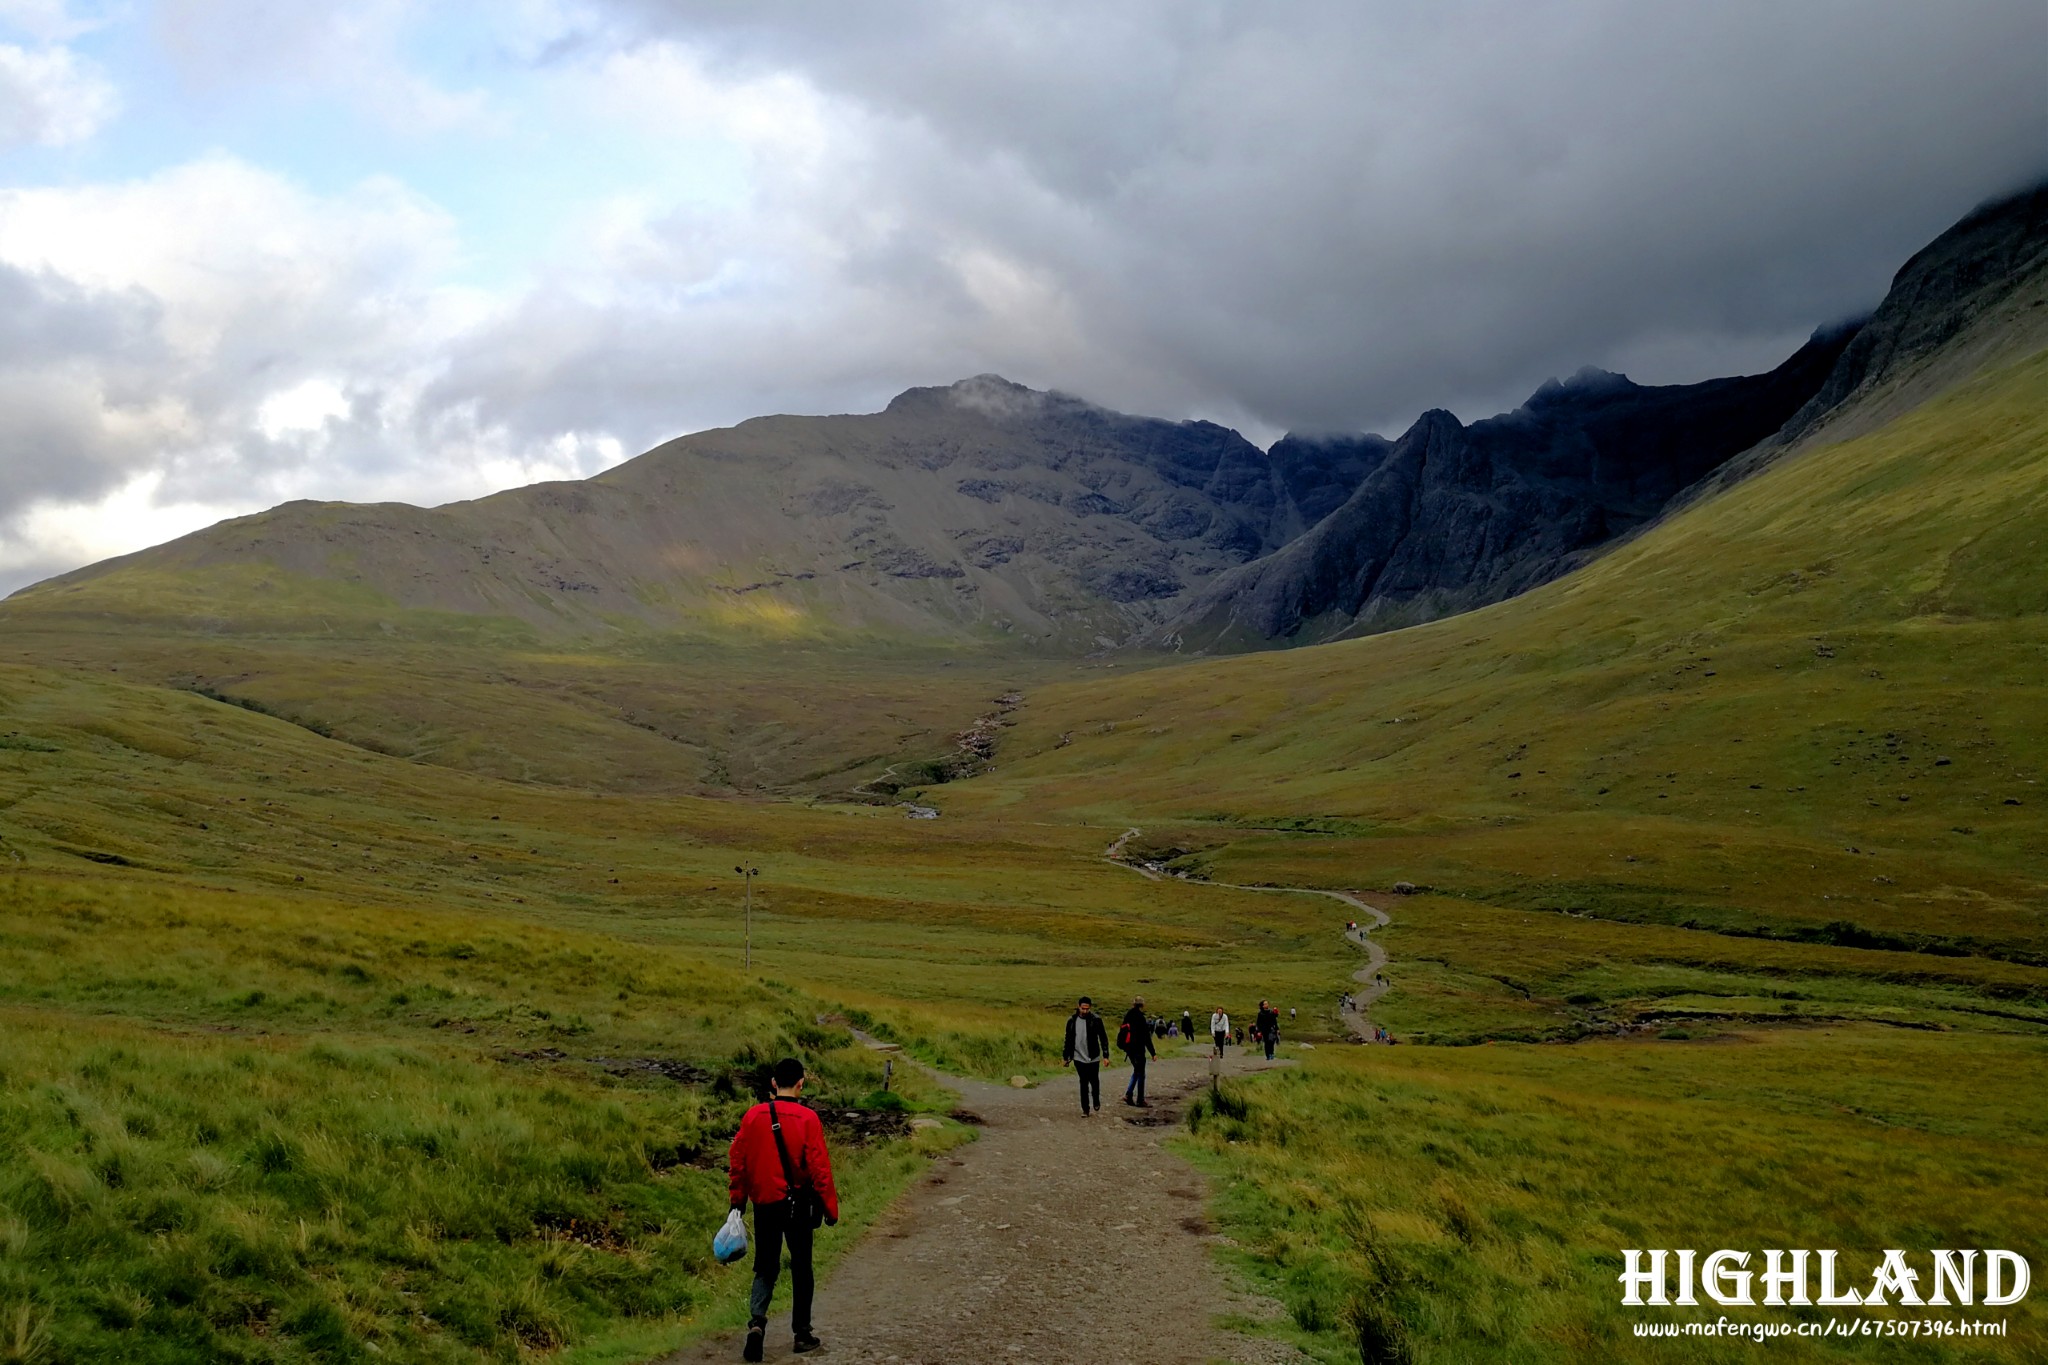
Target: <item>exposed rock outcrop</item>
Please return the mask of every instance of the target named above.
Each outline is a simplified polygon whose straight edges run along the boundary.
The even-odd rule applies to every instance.
[[[1188,647],[1251,645],[1275,639],[1321,640],[1359,628],[1403,624],[1502,599],[1565,571],[1581,554],[1654,517],[1678,491],[1774,431],[1814,393],[1855,333],[1854,327],[1822,333],[1770,374],[1684,386],[1640,387],[1623,376],[1591,369],[1543,385],[1519,410],[1465,426],[1445,410],[1426,412],[1397,442],[1375,437],[1284,438],[1272,451],[1276,468],[1361,471],[1352,492],[1309,531],[1275,553],[1224,575],[1200,590],[1161,638]]]

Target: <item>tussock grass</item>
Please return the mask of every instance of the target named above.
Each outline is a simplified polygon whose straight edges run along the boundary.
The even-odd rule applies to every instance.
[[[1222,1215],[1238,1232],[1245,1267],[1282,1297],[1302,1338],[1328,1360],[1359,1361],[1362,1337],[1378,1343],[1371,1360],[1557,1362],[1670,1359],[1672,1344],[1632,1339],[1632,1321],[1860,1315],[1862,1310],[1625,1309],[1620,1303],[1621,1247],[1839,1247],[1865,1278],[1881,1248],[1946,1246],[2035,1248],[2048,1217],[2037,1085],[2048,1043],[1968,1035],[1934,1035],[1856,1027],[1728,1034],[1720,1044],[1597,1041],[1574,1047],[1382,1048],[1318,1052],[1310,1064],[1197,1102],[1186,1147],[1220,1179]],[[2005,1318],[2012,1333],[2002,1342],[1912,1343],[1913,1359],[2034,1360],[2048,1317],[2033,1299],[2012,1309],[1932,1310],[1937,1316]],[[1763,1349],[1806,1360],[1829,1354],[1817,1342],[1749,1344],[1690,1340],[1686,1360],[1747,1360]],[[1881,1357],[1897,1344],[1839,1345],[1835,1355]]]
[[[1143,991],[1155,1009],[1299,1005],[1289,1042],[1338,1036],[1333,1002],[1357,963],[1330,902],[1139,878],[1100,857],[1126,827],[1182,871],[1226,882],[1425,892],[1390,900],[1393,991],[1377,1009],[1405,1046],[1302,1052],[1308,1064],[1196,1107],[1193,1144],[1226,1180],[1222,1214],[1316,1351],[1425,1361],[1630,1359],[1613,1279],[1621,1246],[2038,1246],[2043,1238],[2041,1051],[2048,987],[2041,778],[2048,751],[2040,665],[2048,643],[2048,356],[1956,391],[1880,432],[1773,469],[1547,588],[1467,617],[1311,651],[1111,670],[853,643],[652,640],[551,653],[487,618],[400,617],[339,587],[316,602],[287,578],[118,581],[120,601],[33,593],[2,616],[0,763],[0,1358],[321,1359],[629,1358],[731,1317],[736,1283],[703,1267],[718,1143],[759,1065],[785,1049],[810,1058],[828,1099],[867,1100],[880,1069],[834,1014],[952,1068],[993,1077],[1048,1066],[1069,1000]],[[929,760],[1002,689],[1028,691],[987,775],[930,789],[938,822],[846,802],[730,799],[736,790],[837,793],[892,763]],[[946,1134],[847,1154],[854,1209],[873,1212]],[[736,861],[759,862],[752,974],[742,973]],[[2040,1315],[2029,1309],[1979,1359],[2039,1355]],[[702,1070],[694,1085],[617,1063],[645,1057]],[[912,1106],[945,1100],[911,1079]]]
[[[1465,617],[1329,648],[1206,662],[1035,694],[1004,772],[974,788],[995,809],[1137,824],[1184,869],[1221,880],[1386,890],[1404,880],[1434,893],[1389,898],[1392,990],[1375,1012],[1402,1040],[1482,1045],[1317,1052],[1303,1067],[1196,1110],[1197,1144],[1225,1181],[1222,1211],[1310,1344],[1333,1360],[1516,1361],[1662,1358],[1629,1338],[1615,1276],[1621,1247],[2039,1248],[2048,1226],[2038,1171],[2048,1109],[2038,1085],[2048,998],[2048,888],[2040,861],[2048,732],[2040,666],[2048,639],[2048,354],[1977,380],[1869,437],[1807,454],[1685,513],[1564,581]],[[2009,1310],[2003,1342],[1912,1346],[1916,1359],[2035,1359],[2048,1338],[2039,1306]],[[1687,1359],[1747,1359],[1756,1346],[1691,1341]],[[1876,1342],[1830,1348],[1848,1356],[1890,1353]],[[1826,1354],[1818,1344],[1775,1345],[1798,1359]]]

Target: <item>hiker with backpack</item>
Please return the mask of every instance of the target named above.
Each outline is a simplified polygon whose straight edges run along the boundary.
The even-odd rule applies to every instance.
[[[1124,1017],[1119,1031],[1118,1044],[1130,1063],[1131,1071],[1123,1103],[1137,1107],[1150,1107],[1144,1095],[1148,1055],[1156,1059],[1157,1051],[1150,1026],[1145,1015],[1143,997],[1136,998]]]
[[[1093,1013],[1091,997],[1081,996],[1076,1009],[1067,1022],[1063,1052],[1063,1061],[1074,1066],[1079,1084],[1082,1115],[1087,1116],[1101,1109],[1100,1068],[1110,1048],[1107,1031],[1101,1017]]]
[[[1266,1060],[1273,1060],[1278,1039],[1279,1014],[1267,1001],[1261,1000],[1255,1021],[1254,1034],[1263,1047]]]
[[[742,1360],[762,1361],[768,1308],[779,1272],[784,1242],[788,1246],[791,1274],[793,1350],[799,1354],[817,1350],[822,1344],[812,1331],[813,1237],[818,1226],[838,1223],[839,1204],[822,1122],[801,1099],[807,1073],[800,1059],[789,1057],[774,1065],[768,1099],[748,1109],[732,1142],[729,1157],[730,1207],[740,1212],[750,1200],[754,1206],[755,1256],[748,1329]]]
[[[1191,1042],[1196,1038],[1194,1023],[1191,1012],[1184,1008],[1180,1023],[1181,1036],[1185,1040]]]

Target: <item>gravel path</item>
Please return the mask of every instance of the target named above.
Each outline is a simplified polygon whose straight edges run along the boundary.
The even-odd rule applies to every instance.
[[[814,1325],[829,1360],[896,1365],[1059,1365],[1080,1360],[1122,1365],[1294,1365],[1307,1359],[1286,1344],[1226,1331],[1217,1320],[1275,1318],[1279,1305],[1232,1286],[1212,1252],[1221,1239],[1205,1221],[1207,1187],[1199,1173],[1161,1145],[1179,1124],[1183,1103],[1210,1080],[1207,1047],[1178,1044],[1149,1068],[1150,1110],[1127,1109],[1119,1101],[1129,1069],[1103,1070],[1108,1110],[1084,1119],[1069,1076],[1027,1090],[941,1076],[982,1124],[980,1139],[945,1157],[888,1212],[818,1288]],[[1358,911],[1366,923],[1346,936],[1367,954],[1356,1011],[1342,1015],[1354,1036],[1371,1038],[1367,1007],[1387,989],[1375,981],[1388,958],[1369,932],[1389,922],[1386,913],[1352,893],[1316,889],[1237,886],[1238,890],[1331,896]],[[659,1365],[738,1360],[742,1338],[728,1334],[665,1357]],[[766,1360],[791,1360],[786,1275],[768,1335]],[[1171,874],[1124,856],[1134,828],[1110,845],[1106,858],[1151,879]],[[1228,1075],[1285,1066],[1239,1051],[1221,1063]]]
[[[1371,1006],[1390,986],[1377,980],[1388,961],[1384,948],[1370,937],[1372,930],[1389,924],[1389,914],[1354,893],[1316,888],[1259,886],[1202,881],[1197,884],[1264,893],[1317,895],[1335,899],[1360,912],[1371,923],[1346,932],[1346,939],[1367,952],[1367,965],[1352,976],[1364,989],[1353,993],[1357,1008],[1341,1016],[1355,1039],[1372,1042],[1374,1034],[1368,1011]],[[1174,875],[1158,864],[1133,860],[1126,855],[1127,845],[1142,830],[1129,828],[1109,846],[1104,859],[1155,881]]]
[[[947,1078],[983,1123],[980,1139],[940,1159],[818,1287],[814,1327],[826,1346],[817,1359],[933,1365],[1094,1361],[1124,1365],[1196,1365],[1210,1361],[1279,1365],[1305,1359],[1285,1344],[1228,1333],[1215,1324],[1218,1316],[1271,1317],[1279,1306],[1232,1288],[1211,1250],[1219,1240],[1205,1220],[1206,1183],[1188,1164],[1164,1149],[1186,1097],[1208,1083],[1208,1059],[1186,1049],[1153,1063],[1147,1078],[1155,1107],[1137,1111],[1118,1102],[1129,1070],[1103,1071],[1107,1111],[1083,1119],[1072,1079],[1061,1076],[1029,1090]],[[665,1358],[664,1365],[738,1360],[741,1338],[725,1335]],[[766,1359],[791,1359],[786,1275],[778,1284]],[[1231,1075],[1285,1064],[1232,1055],[1224,1067]]]

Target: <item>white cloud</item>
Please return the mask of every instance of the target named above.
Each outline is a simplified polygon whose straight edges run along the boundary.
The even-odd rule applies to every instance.
[[[0,0],[0,24],[44,43],[65,43],[101,27],[104,20],[75,13],[69,0]]]
[[[214,505],[166,500],[164,472],[152,469],[135,473],[115,489],[89,499],[46,500],[30,506],[13,519],[8,534],[0,534],[0,594],[53,573],[171,540],[252,508]]]
[[[639,0],[375,0],[295,5],[263,0],[160,0],[151,30],[183,100],[260,119],[310,93],[360,121],[337,143],[358,154],[382,137],[420,182],[373,178],[332,194],[305,188],[314,171],[211,154],[123,183],[0,189],[0,576],[87,552],[80,526],[97,515],[127,550],[169,524],[305,496],[442,501],[536,478],[582,476],[673,433],[767,412],[871,409],[901,388],[992,370],[1136,411],[1212,417],[1253,431],[1381,425],[1439,403],[1475,416],[1589,362],[1668,381],[1769,364],[1806,328],[1873,302],[1902,258],[1979,198],[2047,166],[2039,0],[1872,1],[1855,12],[1745,0],[1687,10],[1600,0],[1472,0],[1411,10],[1324,0],[1256,8],[1180,0],[746,5]],[[57,0],[0,0],[33,66],[80,23]],[[0,62],[0,142],[68,137],[91,122],[10,119]],[[454,287],[468,249],[490,256],[497,293]]]
[[[61,46],[32,50],[11,44],[0,44],[0,150],[29,145],[54,147],[77,143],[90,137],[116,114],[120,102],[117,90],[96,65]]]
[[[257,406],[254,425],[270,440],[277,441],[293,434],[322,431],[330,420],[346,420],[351,414],[352,404],[339,387],[330,380],[314,378],[271,394]]]
[[[324,196],[233,158],[215,156],[130,182],[0,191],[0,589],[295,497],[395,499],[429,503],[482,495],[514,483],[591,475],[629,453],[603,424],[569,420],[543,431],[513,430],[459,396],[422,401],[450,361],[510,305],[503,299],[442,283],[460,253],[454,222],[431,203],[385,179]]]
[[[317,196],[242,162],[216,157],[130,183],[0,191],[0,439],[0,511],[10,543],[57,536],[66,546],[82,543],[66,526],[107,499],[108,525],[141,526],[132,509],[153,497],[174,508],[246,506],[290,482],[323,451],[295,437],[308,426],[362,418],[373,425],[409,403],[451,337],[478,313],[475,299],[435,285],[453,250],[453,225],[434,208],[389,182],[369,182],[337,196]],[[15,544],[8,558],[35,558]]]
[[[315,93],[339,98],[391,131],[412,135],[489,122],[490,100],[480,88],[456,89],[435,81],[407,59],[404,49],[409,30],[429,15],[427,0],[355,0],[351,3],[281,3],[277,0],[160,0],[153,8],[156,36],[175,67],[192,88],[213,96],[224,92]]]

